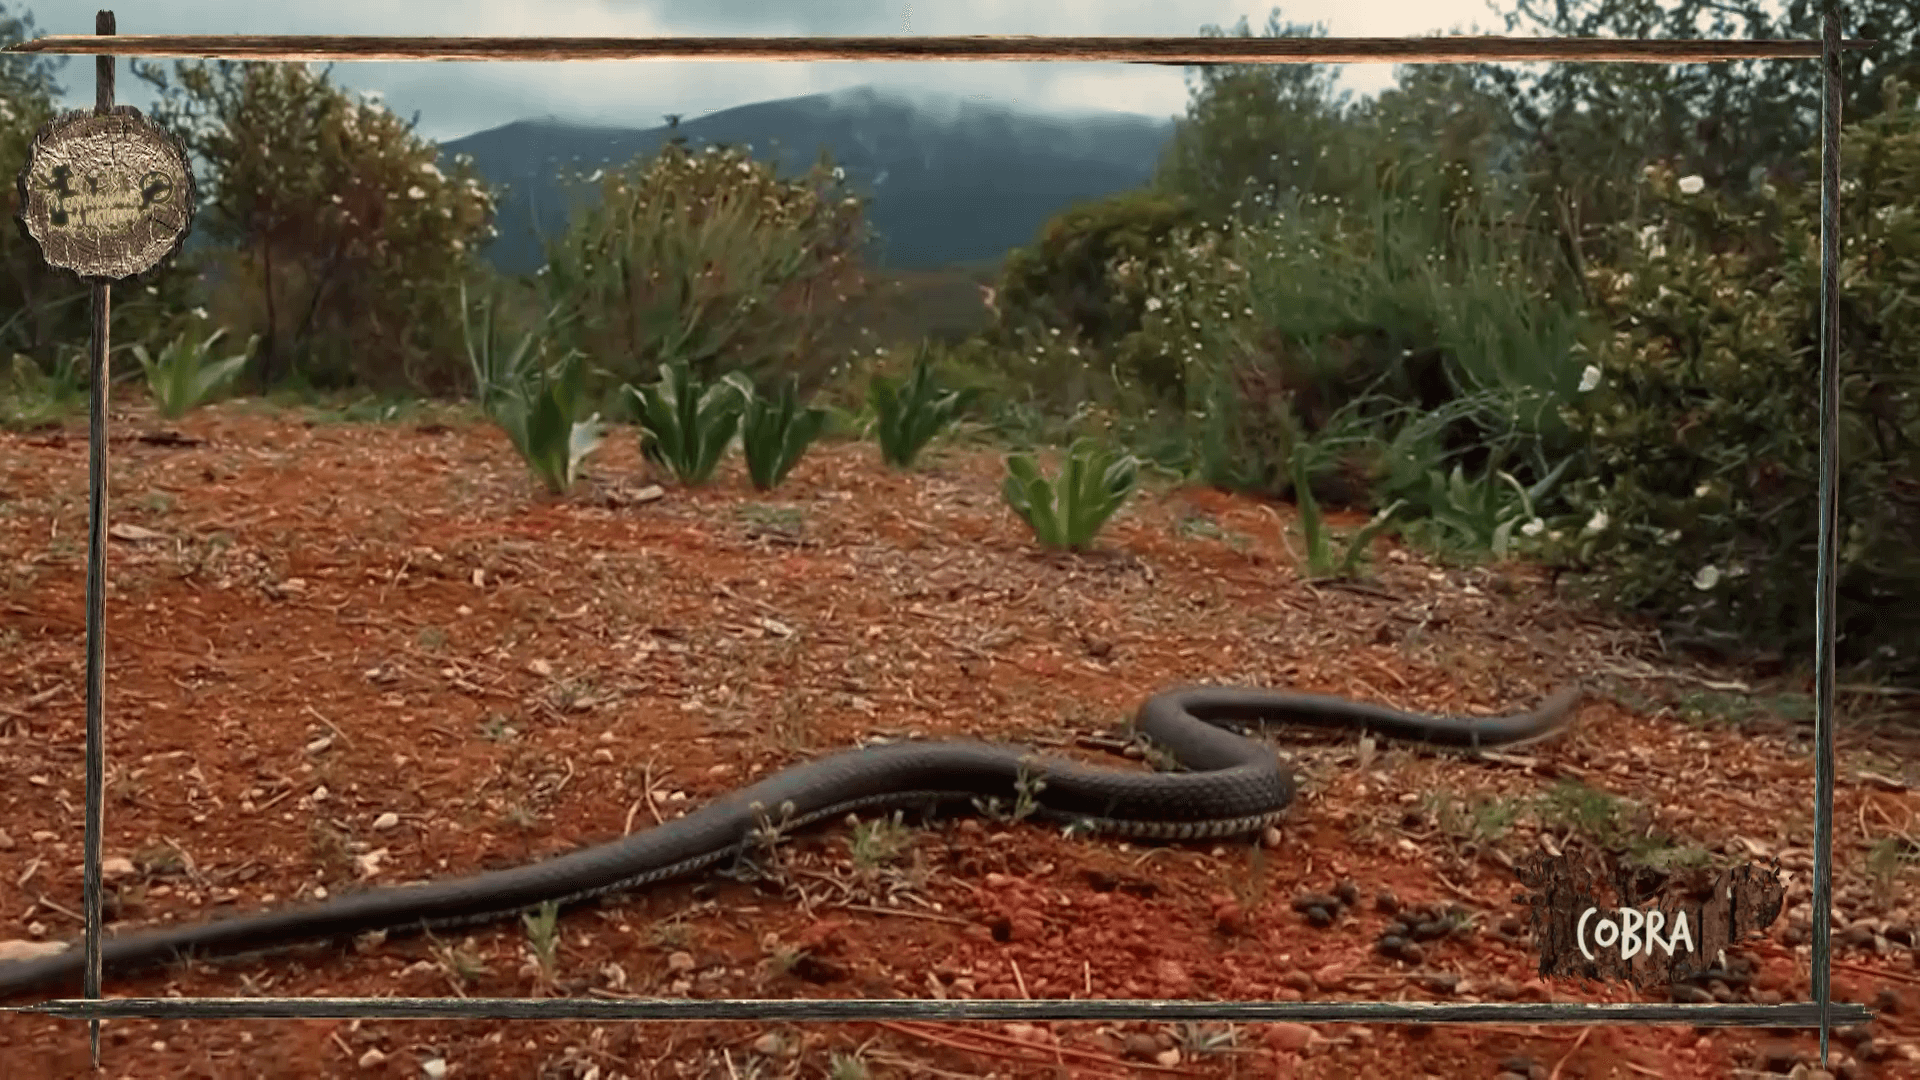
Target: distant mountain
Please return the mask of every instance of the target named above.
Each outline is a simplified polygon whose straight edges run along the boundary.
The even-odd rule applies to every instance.
[[[1029,244],[1044,222],[1071,203],[1145,185],[1173,132],[1173,122],[1124,113],[1040,114],[969,100],[905,97],[864,88],[760,103],[644,130],[573,125],[550,119],[517,122],[441,144],[443,169],[455,154],[468,154],[487,183],[508,188],[499,201],[498,236],[483,252],[504,273],[530,273],[543,262],[540,233],[557,238],[566,225],[570,197],[558,174],[626,165],[639,155],[652,156],[674,135],[686,137],[689,147],[720,144],[752,146],[755,157],[776,162],[782,176],[802,175],[826,147],[858,193],[868,198],[867,218],[877,235],[869,264],[892,269],[922,269],[962,262],[998,261],[1009,249]]]

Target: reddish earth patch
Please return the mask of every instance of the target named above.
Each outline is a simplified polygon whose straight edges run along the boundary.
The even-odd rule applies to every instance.
[[[179,424],[198,445],[116,441],[110,560],[107,853],[116,926],[191,921],[385,883],[471,874],[619,836],[797,761],[877,736],[981,734],[1125,765],[1102,744],[1150,694],[1189,680],[1300,688],[1428,711],[1493,712],[1528,707],[1569,678],[1593,690],[1576,729],[1557,741],[1477,762],[1325,736],[1276,735],[1306,781],[1288,822],[1262,845],[1143,847],[980,818],[861,835],[839,825],[792,838],[760,882],[712,878],[667,885],[562,917],[550,975],[517,925],[188,966],[110,982],[112,995],[1066,997],[1321,1000],[1636,1000],[1634,990],[1536,981],[1514,858],[1597,829],[1681,841],[1738,860],[1777,853],[1793,875],[1786,916],[1708,992],[1724,1000],[1805,999],[1812,765],[1793,726],[1682,721],[1659,695],[1717,675],[1659,669],[1650,636],[1573,610],[1525,568],[1447,569],[1383,542],[1372,580],[1358,589],[1303,583],[1280,536],[1290,512],[1210,492],[1142,493],[1088,558],[1043,556],[999,500],[995,453],[952,446],[912,476],[883,471],[871,446],[823,445],[771,497],[753,494],[735,464],[712,489],[642,498],[647,478],[628,435],[613,441],[573,499],[539,499],[501,435],[453,416],[429,425],[344,426],[228,403]],[[875,1076],[1693,1077],[1792,1067],[1814,1055],[1809,1034],[1653,1028],[896,1024],[835,1025],[125,1020],[105,1024],[105,1071],[114,1077],[411,1076],[490,1077],[823,1076],[846,1054]],[[0,439],[0,939],[73,939],[80,900],[86,446],[81,430]],[[1915,1075],[1914,888],[1905,876],[1869,874],[1868,846],[1912,834],[1917,799],[1904,763],[1846,727],[1837,798],[1837,996],[1880,1012],[1869,1032],[1844,1032],[1833,1059],[1851,1076]],[[61,1078],[88,1072],[83,1025],[10,1015],[0,1020],[0,1076]],[[1381,956],[1379,893],[1478,916],[1410,961]],[[1351,881],[1358,902],[1316,929],[1291,901]],[[1567,780],[1645,805],[1641,817],[1568,795]],[[118,433],[157,430],[137,408],[115,417]]]

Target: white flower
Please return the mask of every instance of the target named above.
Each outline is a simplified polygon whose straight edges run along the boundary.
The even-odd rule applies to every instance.
[[[1694,493],[1697,498],[1704,498],[1711,494],[1712,490],[1712,486],[1710,482],[1702,481],[1696,488]]]
[[[1595,535],[1605,530],[1609,522],[1608,516],[1604,510],[1598,510],[1583,528],[1583,535]]]
[[[1697,175],[1691,175],[1678,180],[1678,187],[1681,192],[1688,195],[1698,194],[1704,187],[1704,179]]]
[[[426,198],[427,194],[420,186],[414,185],[409,188],[407,193],[410,198],[417,199],[422,199]]]
[[[207,319],[209,316],[207,310],[201,305],[191,309],[191,314],[200,319]]]
[[[1721,576],[1718,568],[1710,564],[1702,567],[1693,578],[1693,583],[1696,588],[1702,591],[1711,590],[1718,582]]]
[[[1520,532],[1529,537],[1534,537],[1539,535],[1545,530],[1545,524],[1543,520],[1536,517],[1523,525]]]
[[[1590,392],[1599,386],[1602,378],[1602,372],[1598,365],[1589,364],[1583,371],[1578,389],[1582,393]]]
[[[422,164],[419,168],[420,172],[430,175],[440,179],[444,179],[444,175],[440,172],[435,164],[431,162],[427,162]]]
[[[1145,306],[1148,311],[1153,312],[1159,311],[1163,305],[1158,297],[1149,297],[1145,302]]]

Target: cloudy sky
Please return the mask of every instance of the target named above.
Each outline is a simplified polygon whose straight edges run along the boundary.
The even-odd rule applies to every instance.
[[[1206,25],[1233,26],[1243,15],[1258,34],[1274,5],[1240,0],[522,0],[338,0],[265,3],[258,0],[139,0],[118,11],[118,31],[127,34],[348,34],[498,36],[950,35],[985,34],[1190,36]],[[651,128],[668,112],[691,118],[734,106],[868,83],[1054,111],[1116,109],[1159,117],[1183,114],[1188,100],[1188,71],[1120,64],[926,62],[910,63],[581,62],[553,63],[340,62],[331,80],[352,90],[378,90],[401,117],[419,116],[419,134],[439,142],[526,118],[553,116],[576,122]],[[1281,8],[1284,21],[1325,24],[1333,36],[1402,36],[1437,31],[1505,33],[1499,14],[1484,0],[1297,0]],[[113,0],[8,0],[7,12],[31,11],[40,34],[91,34],[96,11]],[[58,72],[68,108],[92,105],[92,65],[77,56]],[[1341,83],[1360,95],[1391,85],[1391,65],[1347,65]],[[117,86],[119,102],[149,109],[154,98],[149,85],[131,77],[123,61]]]

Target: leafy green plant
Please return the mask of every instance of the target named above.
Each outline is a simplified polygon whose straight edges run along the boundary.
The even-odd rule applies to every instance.
[[[923,347],[917,355],[910,374],[902,385],[887,376],[875,375],[869,383],[869,403],[876,415],[876,433],[884,460],[891,466],[907,469],[931,439],[949,426],[977,395],[967,390],[944,390],[935,383],[928,351]]]
[[[1017,454],[1007,457],[1007,472],[1002,491],[1009,505],[1028,523],[1044,547],[1082,551],[1136,488],[1139,463],[1131,454],[1118,453],[1086,437],[1074,442],[1060,476],[1052,480],[1042,476],[1031,455]]]
[[[555,321],[561,309],[557,305],[549,311],[542,326],[529,331],[511,351],[503,351],[496,340],[495,324],[497,303],[491,299],[482,303],[483,321],[479,334],[479,348],[475,348],[475,334],[466,314],[469,310],[465,281],[458,285],[462,323],[461,328],[477,399],[483,411],[491,415],[494,402],[522,386],[536,374],[543,345],[541,332]]]
[[[208,354],[227,331],[222,326],[197,345],[186,335],[178,336],[162,349],[159,359],[152,357],[142,343],[132,344],[131,349],[144,371],[150,396],[163,417],[175,419],[196,407],[237,378],[250,358],[259,335],[251,336],[241,354],[219,360],[208,360]]]
[[[798,376],[790,376],[783,385],[778,399],[770,400],[754,393],[747,401],[741,426],[742,443],[750,476],[756,489],[767,492],[778,486],[800,459],[809,445],[822,433],[830,415],[825,408],[809,407],[802,410],[799,404]]]
[[[693,487],[708,482],[739,428],[741,417],[753,395],[751,384],[742,373],[732,372],[711,385],[701,386],[694,378],[686,361],[679,360],[660,365],[660,380],[642,389],[628,385],[623,388],[640,421],[642,451],[647,460],[670,470],[680,483]]]
[[[1524,487],[1509,472],[1489,467],[1490,475],[1471,482],[1466,479],[1463,468],[1457,463],[1450,475],[1444,476],[1436,469],[1428,472],[1429,510],[1434,521],[1472,549],[1491,551],[1496,558],[1505,558],[1514,550],[1513,531],[1537,520],[1534,507],[1552,489],[1573,459],[1569,456],[1531,487]],[[1506,496],[1501,485],[1511,488],[1516,498]]]
[[[50,371],[44,371],[30,356],[14,352],[9,368],[0,382],[0,424],[10,428],[27,429],[58,423],[70,414],[87,410],[88,386],[87,358],[84,350],[60,349]]]
[[[492,390],[488,414],[508,435],[510,440],[549,493],[564,494],[576,480],[580,463],[600,445],[608,428],[597,412],[581,418],[586,409],[584,389],[585,357],[571,350],[558,364],[524,373],[520,385]]]
[[[523,914],[522,918],[530,946],[546,980],[550,982],[554,976],[559,940],[557,925],[558,906],[550,901],[541,905],[537,912]]]
[[[1332,557],[1329,531],[1320,512],[1309,482],[1306,455],[1297,453],[1293,458],[1294,489],[1302,528],[1306,543],[1309,574],[1313,579],[1349,578],[1354,575],[1360,560],[1369,548],[1374,538],[1391,523],[1394,517],[1405,505],[1405,500],[1398,500],[1379,512],[1349,539],[1346,548],[1337,565]]]

